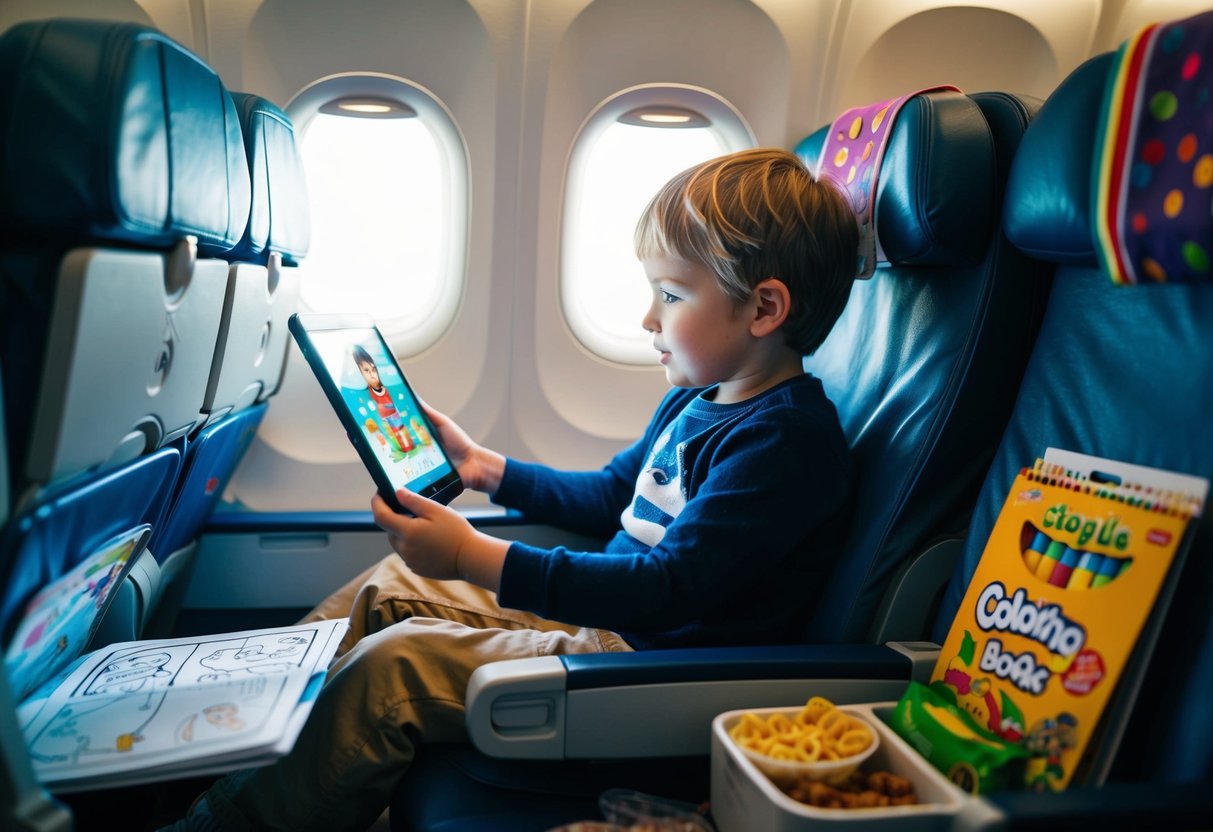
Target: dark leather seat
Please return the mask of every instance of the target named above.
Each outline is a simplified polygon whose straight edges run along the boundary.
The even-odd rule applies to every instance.
[[[187,444],[181,474],[163,521],[147,545],[159,566],[159,586],[139,607],[138,617],[144,637],[170,636],[193,570],[199,535],[253,441],[284,373],[289,342],[287,320],[296,309],[299,291],[299,264],[307,252],[310,237],[308,197],[293,126],[288,116],[272,102],[249,93],[232,93],[240,121],[251,177],[251,209],[244,237],[223,259],[231,261],[212,367],[202,403],[204,424]]]
[[[0,36],[0,159],[0,340],[11,504],[0,540],[0,623],[7,659],[18,654],[11,642],[35,593],[103,555],[114,538],[138,531],[138,544],[117,574],[111,571],[99,604],[73,607],[62,650],[35,670],[51,673],[89,647],[96,618],[134,592],[134,576],[156,569],[145,548],[146,537],[159,527],[180,469],[183,448],[204,419],[202,408],[222,316],[229,265],[221,256],[238,245],[249,222],[250,180],[237,110],[215,72],[182,47],[150,27],[106,21],[58,19],[17,24]],[[12,702],[34,682],[26,673],[11,691],[8,677],[0,680],[0,826],[23,828],[32,816],[56,817],[60,812],[34,782]]]
[[[1022,143],[1009,181],[1004,226],[1011,241],[1031,256],[1057,264],[1048,309],[1008,427],[977,502],[968,542],[944,598],[934,635],[942,639],[958,606],[1017,469],[1050,446],[1213,479],[1213,440],[1208,416],[1213,410],[1213,282],[1115,286],[1097,256],[1092,182],[1097,133],[1115,55],[1106,53],[1079,66],[1050,97]],[[1198,525],[1123,738],[1102,786],[1074,786],[1059,794],[1006,793],[990,797],[1007,829],[1045,829],[1090,822],[1101,829],[1190,828],[1205,826],[1213,815],[1213,718],[1206,695],[1213,676],[1213,523],[1207,510]],[[1191,128],[1206,141],[1211,138],[1206,121]]]

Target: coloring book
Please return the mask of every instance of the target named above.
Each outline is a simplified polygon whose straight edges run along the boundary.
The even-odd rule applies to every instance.
[[[289,751],[305,721],[348,623],[343,619],[275,628],[184,638],[116,643],[86,654],[20,703],[18,714],[36,776],[52,792],[80,791],[206,774],[265,764]]]
[[[1023,787],[1045,791],[1061,790],[1071,781],[1119,682],[1130,702],[1154,634],[1144,630],[1157,604],[1165,612],[1168,578],[1186,549],[1183,545],[1193,517],[1200,515],[1209,485],[1204,479],[1051,448],[1034,467],[1023,469],[1013,483],[944,645],[930,687],[973,719],[972,741],[988,748],[1000,742],[1026,754]],[[944,772],[970,791],[981,791],[994,780],[963,761],[949,761]],[[1104,745],[1114,742],[1124,726],[1115,721],[1105,725]],[[1126,673],[1136,652],[1138,661],[1133,673]]]

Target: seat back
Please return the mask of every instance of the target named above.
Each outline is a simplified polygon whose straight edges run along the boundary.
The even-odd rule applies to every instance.
[[[170,635],[192,570],[198,537],[261,424],[270,398],[278,390],[289,345],[287,319],[296,308],[300,281],[298,265],[306,253],[310,235],[306,188],[291,121],[279,107],[261,97],[245,93],[232,94],[242,128],[252,183],[250,219],[241,242],[224,257],[231,261],[213,363],[202,407],[205,424],[187,446],[182,473],[163,523],[148,545],[159,568],[158,593],[142,602],[137,617],[145,637]]]
[[[14,707],[38,682],[90,647],[107,616],[146,563],[146,541],[159,526],[180,470],[183,448],[199,424],[223,307],[229,263],[217,258],[238,243],[248,223],[250,179],[234,104],[212,70],[176,43],[148,27],[107,21],[61,19],[18,24],[0,35],[0,362],[3,370],[6,440],[12,486],[9,515],[0,534],[0,633],[5,651],[4,704]],[[22,738],[9,710],[0,717],[0,817],[4,828],[31,826],[35,814],[59,817],[32,783]],[[65,604],[56,610],[47,589],[59,586]]]
[[[874,637],[916,639],[929,618],[903,632],[873,629],[884,594],[901,566],[941,535],[961,532],[1012,405],[1015,387],[1031,348],[1047,284],[1047,270],[1010,246],[998,229],[1003,188],[1010,160],[1039,102],[996,93],[971,96],[947,89],[919,94],[902,104],[888,137],[875,198],[875,231],[884,255],[871,279],[856,281],[849,301],[827,341],[805,362],[835,403],[858,465],[858,499],[848,545],[804,631],[806,642],[855,642]],[[796,150],[810,165],[816,162],[829,127],[803,141]],[[932,598],[913,601],[912,606],[925,611]]]
[[[28,492],[102,466],[114,466],[188,435],[198,426],[222,311],[228,263],[210,256],[230,250],[244,234],[249,208],[248,172],[236,109],[213,70],[159,32],[133,24],[80,20],[53,20],[18,24],[6,32],[0,45],[0,125],[6,138],[0,209],[4,227],[0,266],[3,281],[2,334],[8,452],[17,502]]]
[[[232,94],[242,129],[252,184],[250,217],[242,241],[224,257],[231,262],[219,340],[204,403],[208,424],[253,403],[266,401],[278,389],[289,343],[286,321],[297,305],[299,276],[297,267],[306,254],[310,237],[308,197],[293,126],[284,111],[264,98],[246,93]]]
[[[1045,317],[1007,429],[978,499],[964,552],[946,592],[935,627],[936,641],[947,633],[1015,474],[1050,446],[1213,479],[1213,440],[1207,415],[1213,411],[1213,283],[1172,283],[1131,287],[1114,285],[1097,255],[1092,198],[1096,137],[1114,56],[1106,53],[1080,66],[1051,95],[1025,137],[1010,174],[1004,225],[1010,241],[1031,255],[1057,264]],[[1213,674],[1213,523],[1207,511],[1200,522],[1111,775],[1114,781],[1207,782],[1213,777],[1213,718],[1204,695]],[[1212,139],[1207,118],[1191,120],[1188,128],[1207,144]],[[1196,239],[1210,240],[1207,195],[1203,201],[1205,229]]]

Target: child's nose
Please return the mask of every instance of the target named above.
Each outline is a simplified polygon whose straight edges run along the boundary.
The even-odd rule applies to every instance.
[[[655,312],[657,305],[655,300],[648,308],[642,320],[642,327],[646,332],[653,333],[660,331],[660,327],[659,320]]]

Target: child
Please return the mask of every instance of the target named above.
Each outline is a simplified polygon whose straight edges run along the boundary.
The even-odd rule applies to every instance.
[[[525,513],[531,519],[610,539],[601,553],[544,549],[478,532],[457,511],[401,490],[398,497],[413,516],[397,515],[376,495],[371,509],[396,553],[317,607],[312,618],[350,617],[350,631],[294,751],[271,766],[234,773],[216,782],[177,829],[366,829],[382,812],[420,742],[466,741],[463,702],[469,675],[483,663],[509,658],[680,646],[795,642],[800,618],[840,553],[851,504],[853,470],[837,414],[817,379],[803,372],[802,358],[823,341],[849,297],[857,256],[857,222],[842,195],[815,180],[793,154],[760,148],[711,160],[674,177],[655,197],[640,220],[634,240],[654,297],[643,321],[674,390],[667,394],[643,436],[597,472],[563,472],[506,458],[477,444],[443,414],[426,409],[465,484]]]
[[[377,366],[367,351],[361,345],[354,345],[353,350],[353,358],[368,386],[368,394],[371,400],[371,408],[382,416],[399,450],[405,454],[412,449],[414,444],[408,430],[389,392],[381,381]]]

